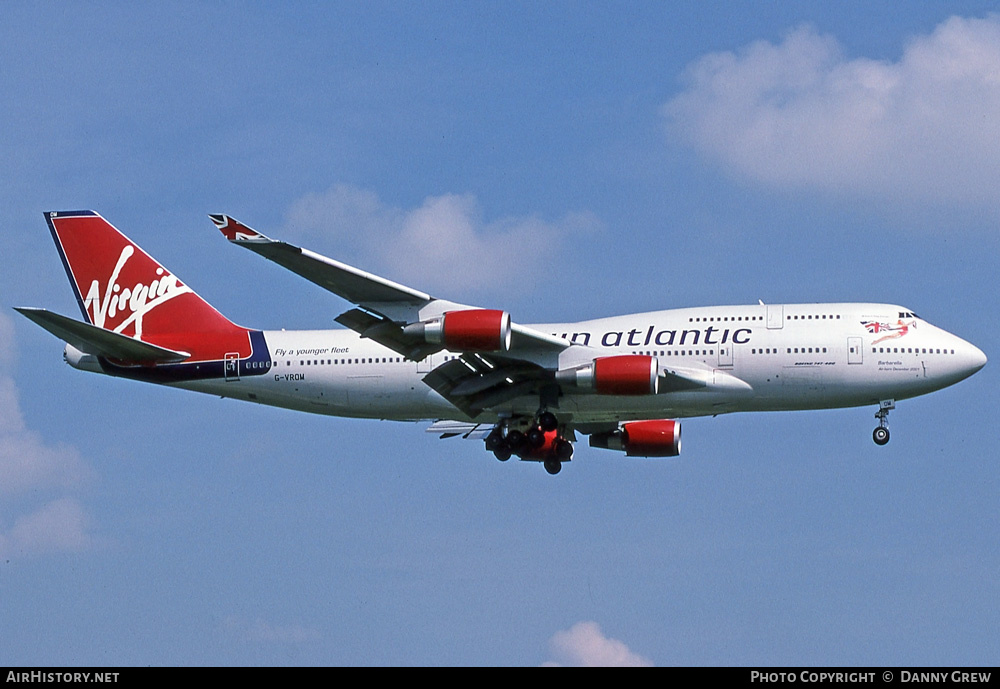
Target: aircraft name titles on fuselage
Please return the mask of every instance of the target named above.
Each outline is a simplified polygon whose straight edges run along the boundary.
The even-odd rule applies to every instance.
[[[717,345],[730,343],[739,344],[750,343],[752,328],[740,328],[733,330],[711,326],[703,329],[665,329],[657,330],[655,325],[650,325],[644,330],[633,328],[627,331],[609,331],[602,334],[599,345],[606,347],[632,347],[686,345]],[[574,344],[590,346],[592,333],[584,331],[569,333],[553,333],[554,336],[569,340]],[[717,339],[721,335],[721,339]]]

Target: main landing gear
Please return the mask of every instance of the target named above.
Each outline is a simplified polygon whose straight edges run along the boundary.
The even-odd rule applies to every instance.
[[[879,426],[873,430],[873,439],[876,444],[882,446],[888,443],[890,438],[888,427],[888,417],[889,411],[895,408],[894,400],[881,400],[879,410],[875,415],[876,418],[879,422]]]
[[[505,461],[515,454],[523,460],[541,461],[549,474],[558,474],[563,463],[571,460],[573,453],[573,446],[571,441],[565,438],[556,416],[547,410],[542,410],[526,424],[523,418],[519,423],[513,419],[500,422],[485,439],[486,450],[493,452],[498,460]]]

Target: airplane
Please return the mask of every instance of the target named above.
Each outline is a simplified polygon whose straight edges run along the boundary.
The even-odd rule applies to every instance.
[[[44,213],[84,318],[83,322],[40,308],[17,307],[17,311],[65,342],[64,360],[77,369],[307,412],[345,417],[431,422],[426,430],[444,437],[477,438],[501,462],[513,456],[540,463],[553,475],[572,459],[578,432],[589,436],[589,445],[641,457],[674,457],[681,452],[680,419],[737,412],[824,409],[878,405],[873,440],[880,446],[889,441],[888,416],[896,402],[951,386],[980,370],[988,360],[980,349],[900,306],[874,303],[769,304],[683,308],[566,323],[521,325],[504,310],[475,307],[441,299],[285,242],[274,240],[223,214],[208,216],[229,242],[244,247],[354,304],[335,319],[344,329],[261,331],[234,324],[93,210]]]

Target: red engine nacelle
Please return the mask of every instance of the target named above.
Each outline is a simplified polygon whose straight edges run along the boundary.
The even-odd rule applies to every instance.
[[[511,342],[511,324],[510,315],[506,312],[498,310],[477,309],[449,312],[443,316],[443,343],[448,349],[460,351],[464,350],[479,351],[509,351]]]
[[[590,446],[624,451],[627,456],[656,457],[670,457],[679,455],[681,448],[681,428],[679,420],[644,420],[624,423],[617,431],[594,434],[590,436]]]
[[[508,312],[486,309],[472,309],[447,312],[443,316],[427,321],[409,325],[404,328],[404,333],[417,335],[430,343],[440,344],[451,351],[480,351],[484,352],[509,351],[511,342],[511,320]]]
[[[576,368],[557,372],[556,381],[606,395],[641,395],[656,394],[658,390],[658,361],[656,357],[644,355],[622,355],[597,358],[592,363]]]

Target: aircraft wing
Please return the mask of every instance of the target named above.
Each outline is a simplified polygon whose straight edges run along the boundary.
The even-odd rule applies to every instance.
[[[424,305],[433,300],[430,295],[407,287],[291,244],[271,239],[226,215],[214,214],[209,217],[227,239],[256,253],[355,304],[374,304],[386,302],[418,306]]]
[[[489,353],[476,353],[464,354],[437,367],[423,378],[424,382],[468,416],[474,417],[486,409],[525,395],[551,400],[557,404],[559,389],[555,372],[532,362]],[[658,393],[665,394],[694,390],[725,391],[734,394],[747,394],[752,392],[752,387],[737,377],[709,366],[701,367],[661,367],[658,371]]]
[[[51,333],[84,353],[116,360],[138,363],[170,363],[179,362],[189,358],[191,354],[161,347],[40,308],[24,307],[14,307],[17,311]]]
[[[474,417],[484,410],[520,396],[529,395],[540,397],[548,396],[555,400],[558,396],[558,388],[555,383],[554,372],[532,362],[493,354],[476,352],[464,354],[435,368],[423,378],[424,382],[455,406],[469,416]]]
[[[445,347],[438,343],[428,342],[421,329],[409,327],[441,317],[450,312],[480,310],[475,307],[435,298],[428,294],[356,268],[295,245],[271,239],[227,215],[214,214],[209,217],[227,239],[268,259],[358,306],[338,316],[337,322],[411,359],[418,360]],[[567,341],[511,322],[508,354],[515,355],[536,352],[558,352],[570,345]]]

